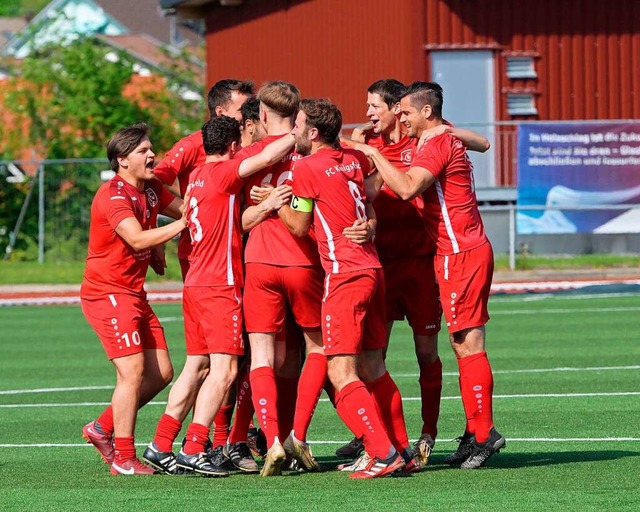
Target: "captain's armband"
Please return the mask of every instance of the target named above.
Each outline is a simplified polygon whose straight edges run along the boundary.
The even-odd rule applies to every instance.
[[[309,213],[313,211],[313,200],[309,198],[297,197],[299,196],[292,196],[290,207],[292,209],[300,212]]]

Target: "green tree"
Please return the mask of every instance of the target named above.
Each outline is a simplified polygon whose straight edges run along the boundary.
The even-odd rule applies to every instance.
[[[33,53],[22,61],[5,88],[5,106],[16,116],[18,127],[26,120],[27,137],[6,137],[4,155],[20,155],[25,148],[34,148],[41,158],[49,159],[92,158],[105,158],[105,144],[109,137],[120,128],[142,120],[150,125],[152,142],[157,151],[168,150],[180,137],[202,125],[203,102],[185,101],[169,80],[157,75],[144,80],[134,75],[134,61],[125,53],[115,51],[92,38],[80,38],[71,44],[34,49]],[[99,183],[99,166],[90,163],[85,166],[55,164],[46,167],[47,248],[56,259],[76,258],[85,251],[90,202]],[[3,214],[17,218],[17,211]]]

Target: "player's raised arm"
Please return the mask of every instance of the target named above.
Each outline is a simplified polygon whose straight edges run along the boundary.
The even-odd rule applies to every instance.
[[[272,165],[281,159],[294,147],[295,141],[293,135],[287,134],[266,146],[264,150],[258,154],[243,160],[239,168],[238,173],[241,178],[247,177],[263,169],[268,166]]]

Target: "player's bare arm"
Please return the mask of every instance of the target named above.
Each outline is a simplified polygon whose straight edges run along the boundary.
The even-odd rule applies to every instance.
[[[404,173],[395,168],[377,149],[364,144],[359,144],[356,148],[364,153],[373,160],[374,165],[382,178],[392,191],[404,200],[409,200],[414,198],[420,194],[435,182],[435,176],[425,168],[412,166],[409,171]]]
[[[313,200],[306,198],[300,198],[292,195],[291,204],[282,206],[278,211],[279,217],[292,234],[299,237],[307,235],[310,229],[312,221],[313,204]]]
[[[165,209],[160,212],[163,215],[170,217],[174,219],[180,219],[183,215],[183,201],[181,197],[176,197]]]
[[[269,195],[274,188],[273,185],[267,183],[259,186],[255,185],[251,187],[250,193],[250,197],[254,204],[258,204],[267,199]]]
[[[275,211],[288,203],[291,198],[291,186],[287,185],[281,185],[277,187],[272,188],[268,196],[258,204],[247,207],[243,212],[242,217],[242,228],[244,232],[250,231],[254,227],[264,220]]]
[[[364,181],[365,191],[367,198],[372,201],[377,197],[381,189],[384,182],[381,175],[376,171],[367,176]],[[369,159],[373,168],[373,160]]]
[[[284,157],[294,146],[295,140],[293,135],[287,134],[266,146],[265,149],[258,154],[243,160],[239,168],[238,173],[241,178],[247,177],[269,166],[274,164]]]
[[[447,124],[442,124],[432,128],[426,129],[421,136],[417,147],[420,148],[427,141],[437,136],[448,133],[459,139],[468,150],[484,153],[490,148],[490,143],[484,136],[472,130],[457,128]]]
[[[164,243],[170,240],[181,232],[187,225],[186,218],[184,217],[164,226],[147,230],[144,230],[138,221],[132,216],[122,220],[115,229],[116,233],[130,246],[136,251],[141,251]]]

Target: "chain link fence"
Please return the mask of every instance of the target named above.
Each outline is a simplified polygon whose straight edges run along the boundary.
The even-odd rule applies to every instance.
[[[110,170],[107,159],[74,159],[70,160],[47,160],[39,162],[16,161],[12,162],[0,162],[0,175],[2,191],[0,195],[0,247],[5,259],[19,260],[57,262],[82,261],[86,256],[89,230],[91,202],[103,179],[109,177]],[[16,178],[15,168],[24,174]],[[10,165],[14,171],[7,181]]]

